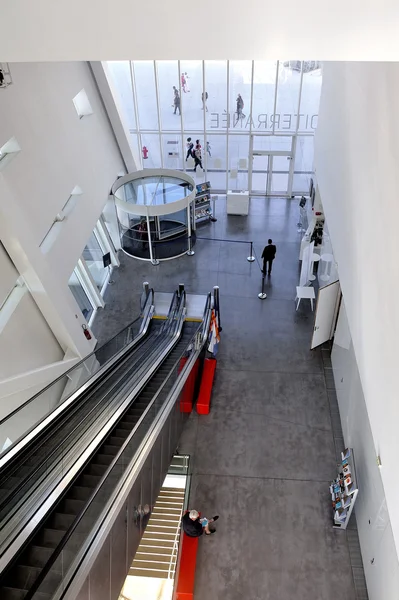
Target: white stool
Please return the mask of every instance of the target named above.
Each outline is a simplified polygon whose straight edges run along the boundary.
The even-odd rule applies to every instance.
[[[319,254],[315,253],[313,253],[311,257],[311,261],[310,265],[309,272],[308,280],[313,281],[317,278],[316,277],[313,272],[315,262],[319,262],[321,258]]]
[[[327,254],[322,254],[320,258],[324,263],[323,271],[321,275],[320,276],[320,280],[325,281],[325,282],[329,280],[331,276],[331,269],[333,258],[334,258],[332,254],[326,253]]]
[[[313,312],[313,301],[315,298],[315,293],[313,287],[303,286],[297,286],[296,289],[296,296],[295,300],[298,300],[296,307],[296,310],[298,310],[301,299],[309,299],[311,304],[311,308]]]

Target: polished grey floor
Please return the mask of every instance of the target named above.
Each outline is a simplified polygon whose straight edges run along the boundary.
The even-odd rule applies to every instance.
[[[313,319],[308,303],[302,302],[297,313],[294,304],[295,289],[299,276],[298,201],[279,199],[252,198],[249,217],[226,217],[224,199],[218,203],[218,222],[204,226],[198,233],[200,237],[254,241],[255,252],[259,257],[269,235],[277,245],[277,255],[267,289],[268,298],[262,301],[257,298],[261,281],[258,263],[247,263],[250,245],[198,239],[195,256],[166,262],[156,267],[122,256],[122,266],[115,275],[116,284],[107,291],[105,308],[99,314],[93,331],[103,341],[126,324],[137,314],[137,304],[143,280],[148,280],[157,291],[170,291],[183,281],[188,292],[206,293],[215,285],[220,286],[223,329],[210,416],[191,416],[181,439],[180,451],[191,455],[193,473],[190,506],[209,516],[220,513],[217,534],[200,540],[195,593],[196,600],[294,600],[352,600],[356,599],[346,533],[332,529],[328,485],[336,470],[334,439],[321,350],[309,351]]]

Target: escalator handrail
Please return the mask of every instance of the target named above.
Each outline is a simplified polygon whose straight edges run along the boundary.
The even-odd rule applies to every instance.
[[[16,414],[66,376],[74,369],[78,368],[104,346],[113,340],[124,331],[128,329],[141,318],[143,319],[138,335],[129,343],[102,365],[97,372],[69,396],[64,399],[62,403],[36,423],[8,448],[4,453],[0,455],[0,470],[31,442],[35,436],[39,433],[72,404],[77,398],[97,381],[110,368],[117,362],[129,351],[136,346],[146,334],[151,320],[154,313],[154,289],[148,291],[146,306],[149,306],[142,315],[136,319],[114,336],[98,349],[92,352],[55,380],[9,414],[0,421],[0,426],[5,423]]]
[[[145,410],[118,452],[110,464],[86,502],[85,506],[82,510],[76,517],[66,532],[32,586],[23,600],[31,600],[39,589],[44,580],[86,513],[94,501],[98,493],[113,469],[120,459],[127,446],[138,429],[146,415],[149,411],[154,403],[158,395],[158,391],[151,402]],[[207,319],[207,313],[209,312],[211,300],[211,293],[208,294],[204,313],[204,322],[202,326],[202,340],[204,344],[209,329],[210,315]],[[180,328],[180,332],[183,324],[186,306],[186,295],[185,290],[180,299],[179,306],[182,310],[179,320]],[[172,373],[181,359],[180,355],[170,372]],[[186,346],[188,347],[196,337],[197,331]],[[204,337],[204,325],[206,330],[206,334]],[[201,325],[197,328],[201,329]],[[168,379],[169,375],[164,382]]]

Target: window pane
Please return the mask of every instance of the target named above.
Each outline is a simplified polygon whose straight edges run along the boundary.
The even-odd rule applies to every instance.
[[[322,76],[321,63],[317,61],[304,61],[303,66],[303,75],[299,124],[299,131],[311,131],[316,130],[319,107],[322,82]]]
[[[223,130],[227,130],[227,61],[205,61],[205,89],[208,94],[208,100],[207,102],[208,112],[206,112],[206,125],[207,131]]]
[[[292,147],[292,136],[270,135],[254,135],[253,142],[253,150],[266,151],[270,152],[275,151],[291,151]]]
[[[183,169],[183,161],[182,150],[181,135],[175,134],[163,134],[162,138],[162,142],[164,159],[164,167],[168,169],[181,170]]]
[[[93,312],[93,307],[78,278],[74,269],[74,271],[69,280],[68,285],[78,304],[80,308],[85,319],[88,320]]]
[[[159,134],[146,133],[141,135],[141,143],[143,159],[142,160],[143,164],[143,168],[161,168],[161,158],[160,149]],[[145,155],[148,158],[144,158]]]
[[[174,88],[176,88],[179,102],[180,102],[180,93],[178,69],[178,65],[177,61],[157,61],[158,83],[159,102],[162,127],[163,130],[181,130],[180,105],[175,106],[174,98],[175,100]]]
[[[229,124],[229,129],[245,129],[249,130],[250,126],[250,117],[251,89],[252,61],[229,61],[229,111],[230,115]]]
[[[275,131],[296,131],[298,107],[299,95],[301,76],[301,61],[279,61],[277,97],[276,109],[274,117],[275,127]]]
[[[127,126],[130,131],[134,131],[136,127],[133,98],[131,74],[129,61],[107,61],[108,69],[113,86],[113,90],[119,100],[122,113]]]
[[[158,130],[158,123],[157,104],[153,61],[133,61],[134,69],[139,120],[140,128],[146,130]]]
[[[193,132],[199,132],[204,130],[204,121],[202,97],[203,84],[202,61],[186,61],[180,61],[182,107],[183,113],[184,128]]]
[[[233,135],[229,134],[229,155],[228,159],[229,163],[229,174],[228,189],[235,190],[241,190],[243,191],[248,189],[248,165],[249,143],[249,135]]]
[[[262,131],[264,130],[271,131],[273,120],[275,90],[277,67],[277,61],[254,61],[254,82],[253,97],[252,120],[252,127],[253,131],[257,130]]]
[[[226,192],[226,150],[227,144],[225,135],[215,135],[207,134],[207,141],[209,144],[206,158],[207,164],[207,178],[210,182],[212,187],[212,191],[220,191],[224,193]]]
[[[107,269],[103,265],[103,252],[95,235],[92,233],[82,255],[98,289],[100,292],[107,276]]]
[[[300,193],[309,193],[310,182],[313,172],[314,142],[314,138],[311,134],[307,136],[298,136],[297,141],[294,167],[293,186],[293,192]]]

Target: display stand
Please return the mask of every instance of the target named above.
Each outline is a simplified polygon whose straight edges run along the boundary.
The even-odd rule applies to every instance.
[[[309,281],[313,281],[317,278],[316,277],[313,272],[314,270],[314,263],[320,261],[320,255],[313,252],[311,256],[309,272],[309,276],[308,277]]]
[[[237,192],[229,190],[227,193],[226,204],[227,215],[236,215],[247,216],[249,212],[249,192]]]
[[[346,529],[358,494],[358,490],[353,449],[346,449],[341,455],[342,461],[338,466],[339,469],[337,478],[331,482],[330,489],[333,511],[333,527],[339,529]]]
[[[214,214],[214,205],[215,201],[214,198],[212,199],[213,203],[213,209],[211,203],[211,186],[210,182],[204,182],[206,183],[196,185],[196,189],[197,191],[194,204],[193,202],[194,212],[194,222],[195,224],[203,222],[207,220],[215,221]]]

